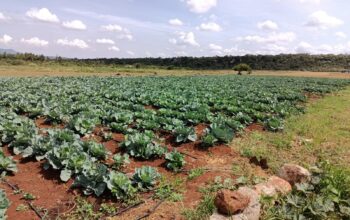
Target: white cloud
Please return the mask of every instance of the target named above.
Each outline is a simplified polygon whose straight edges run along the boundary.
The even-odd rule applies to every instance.
[[[217,0],[186,0],[187,5],[190,7],[190,11],[194,12],[195,13],[204,13],[208,11],[212,8],[216,6],[217,4]]]
[[[180,19],[176,18],[175,19],[171,19],[168,21],[170,25],[177,26],[182,26],[183,24],[183,23]]]
[[[67,21],[62,23],[63,27],[70,29],[81,30],[86,30],[87,28],[86,26],[82,21],[78,20],[73,20],[71,21]]]
[[[105,31],[114,32],[120,33],[120,35],[116,36],[120,39],[122,39],[133,40],[133,36],[129,30],[128,29],[116,24],[107,24],[109,25],[105,25],[101,26],[101,29]]]
[[[0,38],[0,43],[6,44],[11,42],[13,39],[12,37],[6,34],[5,34],[1,37]]]
[[[46,46],[50,43],[48,41],[39,39],[38,37],[33,37],[29,39],[25,39],[23,38],[22,37],[21,42],[24,43],[31,45],[41,47]]]
[[[109,25],[105,25],[101,26],[102,29],[106,31],[115,32],[123,32],[124,30],[124,28],[119,25],[115,24],[107,24]]]
[[[3,21],[11,19],[10,18],[6,16],[1,12],[0,13],[0,21]]]
[[[34,8],[33,8],[26,12],[26,14],[28,17],[42,21],[49,22],[58,23],[59,21],[58,17],[54,14],[49,11],[49,9],[45,8],[38,9]]]
[[[307,3],[320,4],[321,2],[321,0],[298,0],[302,3]]]
[[[217,51],[219,51],[223,49],[222,46],[214,44],[209,44],[209,48],[212,50]]]
[[[64,46],[76,47],[81,49],[85,49],[89,47],[87,43],[83,40],[79,39],[75,39],[70,41],[67,39],[58,39],[57,42],[57,44]]]
[[[343,32],[337,32],[336,31],[335,36],[339,38],[344,38],[342,39],[347,38],[347,35]]]
[[[177,42],[178,41],[174,38],[170,38],[172,39],[169,39],[169,42],[172,44],[176,44]]]
[[[134,56],[136,54],[132,51],[126,51],[127,53],[128,54],[132,56]]]
[[[114,41],[110,39],[103,38],[101,39],[96,39],[96,43],[101,44],[108,44],[113,45],[116,43]]]
[[[127,34],[122,34],[117,37],[120,39],[125,39],[130,41],[133,40],[133,35],[130,33],[125,33]]]
[[[200,46],[197,41],[196,42],[195,36],[193,32],[176,32],[176,33],[178,37],[177,39],[173,38],[169,39],[169,42],[173,44],[182,45],[187,45],[199,47]]]
[[[111,51],[119,52],[120,50],[118,47],[114,46],[110,47],[107,49]]]
[[[308,43],[303,41],[304,42],[300,42],[296,48],[295,51],[298,53],[310,53],[312,52],[312,48],[313,48],[311,44]]]
[[[206,23],[202,23],[198,28],[201,30],[206,31],[218,32],[222,31],[222,30],[221,26],[214,22],[210,22]]]
[[[239,37],[235,39],[238,41],[242,41],[258,43],[280,43],[291,42],[295,40],[296,38],[296,36],[294,32],[283,32],[281,33],[274,33],[267,35],[269,36],[250,35],[243,37]]]
[[[265,20],[267,21],[259,22],[257,25],[258,28],[262,30],[277,30],[278,28],[278,27],[277,23],[274,22],[270,20]]]
[[[177,56],[188,56],[187,52],[183,51],[176,51],[173,53]]]
[[[341,20],[335,17],[328,15],[325,11],[321,11],[321,10],[311,14],[309,17],[309,19],[305,25],[311,27],[325,29],[337,27],[343,24],[344,22]]]

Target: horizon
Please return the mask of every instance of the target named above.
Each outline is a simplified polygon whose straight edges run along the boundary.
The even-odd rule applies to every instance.
[[[14,0],[10,2],[1,2],[0,17],[0,48],[9,48],[21,53],[25,52],[44,55],[48,57],[58,57],[85,59],[111,58],[184,57],[242,56],[246,55],[319,54],[349,55],[350,51],[350,31],[346,29],[350,16],[343,8],[349,8],[350,2],[342,0],[266,0],[262,1],[250,0],[242,2],[238,0],[174,0],[165,2],[160,0],[153,0],[145,2],[140,0],[116,1],[107,0],[84,2],[80,0],[72,2],[67,0],[46,2],[41,0],[35,0],[28,2]]]

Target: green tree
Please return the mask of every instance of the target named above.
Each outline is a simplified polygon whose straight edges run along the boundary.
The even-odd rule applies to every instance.
[[[238,64],[235,66],[233,68],[234,71],[238,71],[238,75],[242,75],[242,71],[243,73],[244,71],[248,73],[249,74],[253,73],[252,72],[252,68],[249,65],[244,63],[239,63],[241,64]]]

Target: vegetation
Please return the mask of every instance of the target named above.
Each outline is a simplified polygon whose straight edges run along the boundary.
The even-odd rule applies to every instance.
[[[0,219],[5,219],[7,218],[6,213],[7,208],[10,206],[10,202],[6,196],[6,193],[1,188],[0,193]]]
[[[173,171],[177,172],[182,169],[185,164],[184,155],[179,152],[178,152],[175,150],[171,152],[165,154],[166,166],[169,169]]]
[[[75,180],[72,186],[81,189],[84,194],[100,196],[104,193],[112,195],[120,201],[128,201],[137,197],[137,193],[155,188],[160,175],[153,167],[140,167],[132,176],[123,173],[123,167],[128,161],[128,155],[136,160],[148,160],[156,158],[165,158],[166,166],[169,170],[177,172],[184,168],[185,162],[184,155],[175,149],[169,153],[165,145],[167,135],[175,144],[197,141],[196,126],[203,125],[207,127],[204,137],[198,142],[207,147],[220,143],[229,144],[243,128],[256,123],[265,125],[266,129],[277,131],[282,129],[283,122],[290,116],[303,113],[308,94],[322,95],[340,90],[350,84],[349,80],[283,78],[243,76],[228,76],[186,77],[113,77],[57,78],[53,77],[39,78],[0,78],[2,85],[0,89],[0,137],[2,145],[7,145],[11,151],[26,158],[34,158],[39,161],[43,160],[45,169],[53,169],[59,171],[61,181],[66,182],[72,178]],[[112,157],[103,145],[90,138],[96,127],[102,127],[109,131],[126,134],[120,145],[122,152]],[[168,192],[174,188],[171,184],[160,184],[156,194],[159,198],[166,195],[177,201],[182,198],[179,192],[174,193]],[[58,125],[63,128],[42,129],[36,125],[35,120],[40,117],[48,125]],[[199,170],[191,174],[192,179],[203,172]],[[9,170],[8,162],[2,170]],[[112,158],[111,165],[105,162]]]
[[[22,54],[0,54],[0,65],[13,65],[11,66],[26,65],[55,66],[74,66],[77,68],[83,68],[89,71],[89,67],[97,67],[101,70],[107,67],[111,69],[118,67],[138,69],[143,68],[150,68],[177,69],[181,68],[196,69],[230,69],[234,66],[241,63],[245,63],[255,70],[297,70],[320,71],[340,71],[349,69],[350,55],[320,55],[298,54],[263,55],[228,56],[218,57],[186,57],[160,58],[119,58],[81,59],[71,59],[59,57],[51,58],[45,57],[41,55],[36,55],[28,53]]]
[[[233,67],[233,71],[234,70],[238,72],[238,75],[242,75],[243,72],[247,72],[247,74],[251,74],[252,73],[252,69],[249,65],[244,63],[240,63]]]
[[[320,168],[316,167],[313,168],[312,178],[310,183],[296,184],[291,194],[281,198],[276,201],[265,198],[265,219],[285,219],[289,220],[298,219],[350,219],[350,170],[347,168],[339,168],[332,166],[327,163],[323,163]]]

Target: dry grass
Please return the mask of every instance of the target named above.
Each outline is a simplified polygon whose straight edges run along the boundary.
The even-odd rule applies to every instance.
[[[273,172],[283,164],[289,162],[300,164],[307,167],[314,164],[319,160],[329,160],[332,164],[346,167],[350,167],[350,88],[338,93],[330,95],[309,104],[306,114],[299,116],[294,116],[287,120],[285,131],[281,133],[259,132],[254,132],[246,134],[241,138],[235,139],[231,146],[240,151],[243,156],[256,156],[269,159],[267,160]]]
[[[160,76],[175,75],[179,76],[186,75],[217,75],[234,74],[234,71],[228,70],[172,70],[148,68],[143,68],[139,69],[133,68],[123,68],[103,66],[96,67],[76,66],[43,65],[37,65],[34,64],[30,65],[21,65],[17,66],[7,65],[0,65],[0,77],[31,77],[54,76],[125,76],[152,76],[156,75]],[[350,74],[346,74],[334,72],[318,72],[296,71],[254,71],[252,75],[284,76],[309,77],[336,78],[350,78]]]

